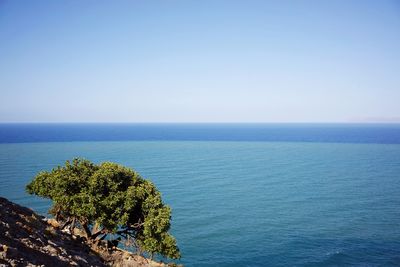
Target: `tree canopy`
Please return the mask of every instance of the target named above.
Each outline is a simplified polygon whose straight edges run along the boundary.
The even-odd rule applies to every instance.
[[[180,258],[180,254],[174,237],[168,232],[170,228],[171,208],[162,202],[161,195],[153,183],[143,178],[133,170],[115,163],[105,162],[97,165],[87,160],[76,158],[71,161],[67,161],[64,166],[59,166],[49,171],[40,172],[26,187],[28,193],[51,199],[54,203],[49,211],[56,219],[73,228],[77,227],[82,229],[89,241],[103,239],[109,236],[117,236],[116,240],[124,239],[129,241],[137,251],[145,251],[151,255],[157,254],[174,259]]]

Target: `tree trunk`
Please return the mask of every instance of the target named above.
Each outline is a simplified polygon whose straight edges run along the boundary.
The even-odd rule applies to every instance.
[[[71,224],[72,221],[71,221],[69,217],[66,222],[65,220],[65,223],[59,228],[62,230],[67,226],[70,224]]]
[[[90,230],[87,222],[81,223],[83,222],[80,222],[85,233],[88,240],[91,239],[91,232]]]

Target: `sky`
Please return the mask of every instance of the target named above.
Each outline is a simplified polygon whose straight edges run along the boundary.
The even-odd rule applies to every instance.
[[[400,1],[244,1],[223,0],[179,1],[168,0],[158,1],[43,1],[0,1],[0,122],[400,122]]]

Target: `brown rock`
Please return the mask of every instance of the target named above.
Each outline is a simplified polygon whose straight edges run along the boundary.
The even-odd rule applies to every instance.
[[[47,218],[47,223],[53,227],[55,228],[59,228],[60,227],[60,223],[54,219],[52,218],[48,219]]]
[[[55,219],[44,219],[29,209],[18,205],[0,197],[0,234],[0,266],[53,266],[57,267],[76,266],[92,266],[147,267],[167,267],[166,264],[156,262],[120,249],[114,247],[116,244],[105,242],[87,242],[86,238],[81,237],[82,232],[78,231],[74,231],[75,235],[64,233],[59,229],[60,224]]]

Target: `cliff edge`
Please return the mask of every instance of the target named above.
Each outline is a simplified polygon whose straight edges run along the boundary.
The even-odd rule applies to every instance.
[[[54,220],[48,220],[29,209],[11,202],[4,198],[0,197],[0,266],[55,266],[59,267],[68,266],[102,266],[133,267],[162,267],[168,265],[150,260],[117,248],[110,249],[94,247],[86,243],[84,238],[77,236],[64,233],[59,230],[55,224]]]

